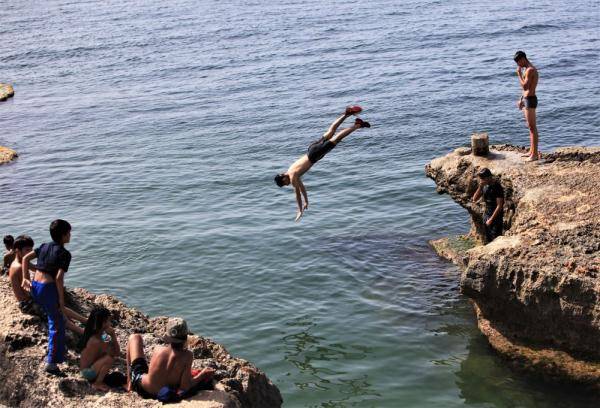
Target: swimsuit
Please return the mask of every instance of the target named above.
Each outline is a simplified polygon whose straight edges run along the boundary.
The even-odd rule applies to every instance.
[[[96,379],[97,375],[97,374],[93,368],[89,367],[89,368],[82,369],[80,372],[80,374],[82,377],[90,382],[92,382]]]
[[[309,160],[313,165],[321,159],[337,145],[324,137],[310,144],[308,148],[307,155]]]
[[[533,95],[535,96],[526,96],[528,97],[523,96],[522,95],[521,100],[523,103],[525,108],[530,109],[536,109],[538,104],[538,101],[537,96]]]
[[[142,379],[143,375],[148,373],[149,369],[146,359],[144,357],[140,357],[131,362],[131,367],[130,378],[133,389],[143,398],[155,398],[155,396],[149,393],[143,388],[142,383]]]

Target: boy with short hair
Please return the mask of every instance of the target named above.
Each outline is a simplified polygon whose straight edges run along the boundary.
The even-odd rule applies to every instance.
[[[129,338],[126,356],[128,382],[127,387],[128,391],[135,391],[144,398],[153,398],[165,402],[174,402],[184,397],[191,390],[203,383],[211,384],[214,370],[210,368],[206,368],[199,372],[192,374],[193,353],[185,347],[188,335],[187,323],[182,318],[169,318],[167,325],[167,336],[163,339],[170,345],[158,347],[154,350],[149,366],[144,353],[143,338],[138,334],[132,334]]]
[[[60,376],[64,375],[56,365],[64,362],[66,353],[65,334],[64,276],[70,266],[71,256],[69,251],[65,249],[64,245],[70,242],[71,232],[71,225],[66,221],[57,218],[50,225],[50,234],[53,242],[43,244],[23,257],[22,264],[23,281],[22,286],[26,289],[30,288],[32,299],[43,308],[48,318],[48,352],[45,370],[51,374]],[[30,281],[29,262],[37,257],[36,271],[32,281]]]
[[[32,251],[34,246],[34,242],[32,238],[26,235],[21,235],[16,238],[14,245],[15,258],[9,269],[9,277],[12,288],[20,310],[24,313],[32,313],[41,314],[39,309],[35,310],[36,305],[34,303],[29,292],[22,287],[23,276],[22,265],[22,260],[24,256]],[[70,319],[75,319],[83,323],[87,322],[86,318],[69,308],[65,308],[65,314],[68,319],[66,319],[66,327],[70,330],[80,335],[83,335],[83,328],[73,323]],[[28,270],[36,272],[31,264]]]
[[[14,251],[13,249],[14,239],[12,235],[7,235],[2,239],[6,249],[5,253],[3,257],[3,262],[2,267],[0,271],[0,275],[3,275],[8,272],[10,265],[14,259]]]

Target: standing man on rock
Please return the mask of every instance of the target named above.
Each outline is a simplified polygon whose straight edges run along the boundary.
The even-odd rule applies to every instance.
[[[503,233],[503,217],[504,191],[501,185],[493,176],[491,172],[488,168],[483,168],[477,175],[479,179],[479,186],[472,199],[473,202],[476,202],[483,196],[485,203],[485,211],[483,216],[486,244],[492,241]]]
[[[540,155],[538,148],[539,139],[536,121],[536,109],[538,104],[538,100],[536,94],[536,89],[539,77],[536,67],[527,59],[526,54],[522,51],[517,51],[514,56],[514,60],[517,64],[517,74],[522,91],[522,95],[517,104],[518,108],[523,111],[524,115],[530,134],[530,149],[528,155],[523,157],[528,157],[527,161],[535,161],[539,159]]]

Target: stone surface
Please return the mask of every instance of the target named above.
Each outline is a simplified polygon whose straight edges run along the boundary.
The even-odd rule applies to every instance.
[[[489,152],[489,138],[487,133],[476,133],[471,136],[471,148],[473,155],[480,156],[486,156]]]
[[[505,235],[486,245],[479,245],[455,255],[462,270],[460,283],[461,291],[473,300],[477,310],[479,325],[493,347],[520,367],[543,373],[547,377],[567,379],[588,384],[600,390],[600,192],[598,178],[600,174],[600,148],[565,147],[545,156],[541,162],[526,163],[521,156],[526,150],[515,145],[492,146],[488,157],[466,156],[455,152],[434,160],[426,166],[426,174],[436,182],[438,193],[447,193],[471,215],[471,236],[478,237],[482,230],[482,202],[472,204],[471,199],[477,187],[476,172],[486,166],[497,176],[505,191]]]
[[[18,156],[17,152],[11,149],[6,147],[0,146],[0,164],[4,164],[9,162],[13,160]]]
[[[0,83],[0,101],[4,101],[13,96],[14,96],[14,90],[12,86],[8,84]]]
[[[4,275],[0,280],[0,365],[0,403],[9,406],[34,407],[46,406],[65,407],[157,407],[163,405],[157,401],[143,399],[134,393],[112,391],[106,394],[94,392],[87,382],[79,377],[78,355],[73,351],[78,340],[68,331],[69,357],[62,370],[68,375],[65,379],[46,375],[43,370],[43,363],[47,341],[47,331],[45,323],[39,317],[23,314],[18,309],[7,279]],[[258,408],[281,407],[282,400],[279,390],[260,370],[245,360],[232,357],[224,347],[206,338],[194,335],[189,338],[188,347],[194,354],[193,368],[212,367],[216,370],[215,390],[201,392],[192,398],[173,406],[212,408],[236,408],[249,407]],[[66,300],[68,305],[86,316],[94,305],[102,305],[111,310],[117,322],[116,331],[121,347],[122,355],[117,364],[117,369],[125,374],[124,355],[128,335],[132,333],[141,333],[144,339],[146,355],[150,356],[153,348],[162,343],[161,339],[165,332],[167,317],[150,318],[138,311],[127,306],[114,297],[107,295],[94,295],[82,289],[68,290]]]

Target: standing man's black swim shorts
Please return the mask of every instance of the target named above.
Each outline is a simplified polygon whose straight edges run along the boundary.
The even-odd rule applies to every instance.
[[[322,138],[317,141],[311,143],[308,149],[307,154],[309,160],[313,165],[321,159],[337,145],[331,141],[324,138]]]
[[[536,109],[538,105],[538,101],[537,96],[533,95],[535,96],[528,96],[526,97],[522,96],[521,99],[525,108],[528,109]]]

